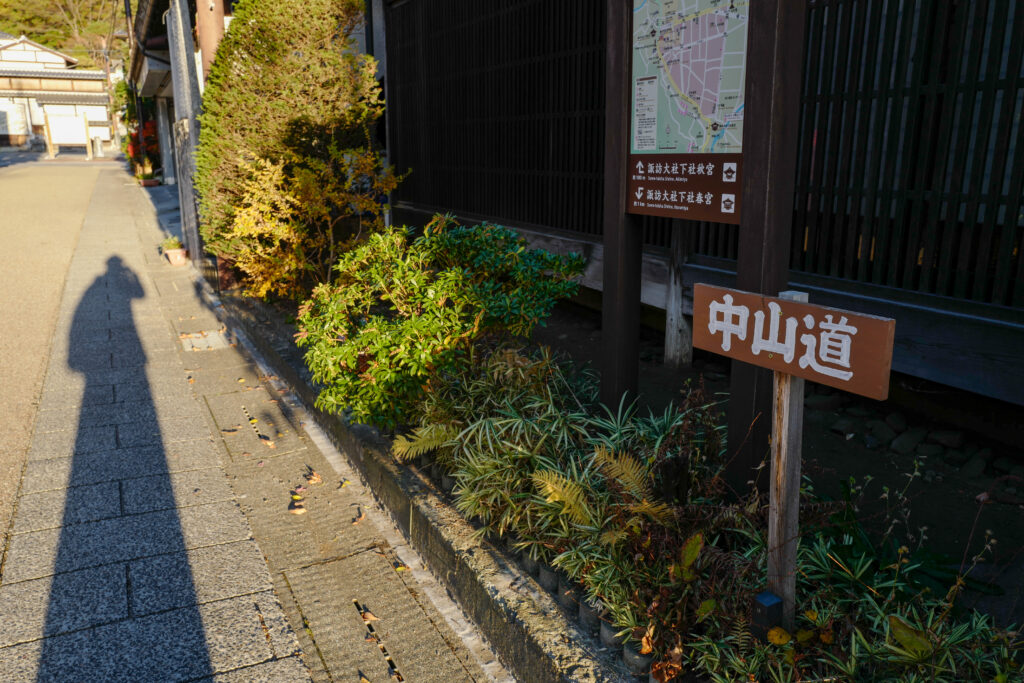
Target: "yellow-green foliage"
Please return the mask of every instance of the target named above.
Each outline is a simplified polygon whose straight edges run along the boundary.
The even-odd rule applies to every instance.
[[[195,185],[200,198],[201,230],[208,251],[250,264],[246,283],[251,291],[294,296],[330,279],[330,268],[340,253],[382,225],[383,200],[399,181],[392,169],[384,165],[374,143],[373,130],[384,109],[375,59],[357,52],[356,35],[363,25],[363,0],[241,0],[235,8],[234,20],[219,47],[204,93],[199,149],[196,158]],[[275,206],[286,207],[287,217],[275,218],[269,214]],[[276,174],[267,174],[267,162],[280,168]],[[287,232],[287,240],[273,237]]]
[[[272,290],[287,296],[299,293],[302,273],[306,270],[305,249],[309,241],[316,240],[318,236],[307,236],[298,218],[298,201],[284,186],[283,164],[258,159],[251,177],[245,182],[241,200],[234,215],[228,237],[232,245],[231,251],[236,257],[235,265],[245,274],[245,282],[248,294],[263,298]]]

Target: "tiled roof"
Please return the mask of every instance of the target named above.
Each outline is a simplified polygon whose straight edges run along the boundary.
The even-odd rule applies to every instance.
[[[0,31],[0,40],[17,40],[17,37],[2,31]]]

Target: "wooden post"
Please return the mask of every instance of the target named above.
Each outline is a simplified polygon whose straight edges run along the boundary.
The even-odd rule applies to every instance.
[[[782,626],[792,632],[795,612],[795,576],[797,545],[799,534],[799,505],[801,470],[804,379],[779,371],[774,371],[774,407],[772,423],[772,452],[769,521],[768,526],[768,586],[782,601]],[[778,294],[781,299],[807,303],[809,294],[803,292],[785,291]]]
[[[52,140],[52,136],[48,113],[44,111],[44,129],[47,148],[48,158],[53,159],[55,158],[53,141]]]
[[[745,91],[743,196],[737,266],[737,289],[764,294],[774,294],[787,286],[798,137],[806,3],[783,0],[760,0],[749,5],[747,68]],[[732,364],[728,418],[728,437],[731,458],[725,480],[736,493],[742,495],[768,452],[772,402],[770,371],[734,360]],[[754,479],[758,488],[764,489],[764,476]]]
[[[86,154],[87,160],[93,160],[93,155],[92,142],[89,133],[89,129],[88,114],[83,112],[82,116],[86,143]]]
[[[669,267],[666,302],[666,318],[664,362],[667,366],[675,368],[691,367],[693,354],[692,331],[683,311],[684,298],[684,267],[689,255],[689,223],[676,219],[672,219]]]
[[[601,401],[614,411],[624,394],[636,397],[638,386],[639,324],[641,298],[642,234],[633,217],[626,214],[627,148],[630,129],[630,109],[632,4],[622,0],[607,0],[607,15],[604,195],[603,210],[604,256],[602,310],[602,336],[604,351],[601,385]]]

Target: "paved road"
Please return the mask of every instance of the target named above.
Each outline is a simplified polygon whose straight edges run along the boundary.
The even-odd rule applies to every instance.
[[[10,153],[0,155],[0,244],[4,245],[5,257],[0,272],[0,320],[4,323],[0,337],[0,530],[8,529],[18,485],[30,441],[36,408],[65,277],[100,167],[52,166],[25,163],[36,156]]]
[[[39,400],[18,399],[19,417],[6,427],[20,437],[18,450],[5,451],[7,507],[17,486],[15,512],[5,530],[0,580],[0,680],[103,680],[332,681],[345,680],[442,682],[504,680],[507,675],[374,503],[343,458],[311,428],[287,392],[260,374],[216,317],[216,302],[198,291],[190,269],[171,268],[155,250],[162,236],[150,201],[117,166],[35,162],[0,168],[0,197],[22,203],[20,227],[12,229],[27,264],[19,277],[3,271],[19,305],[4,297],[8,318],[22,316],[0,332],[7,385]],[[305,515],[288,513],[293,491],[304,497]],[[47,239],[64,246],[45,257]]]

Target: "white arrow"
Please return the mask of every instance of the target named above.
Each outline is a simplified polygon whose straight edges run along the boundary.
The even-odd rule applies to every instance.
[[[639,199],[642,197],[643,193],[643,187],[638,187],[635,194],[636,198]]]
[[[644,171],[644,164],[642,161],[638,161],[637,164],[637,169],[638,173],[643,173]]]

